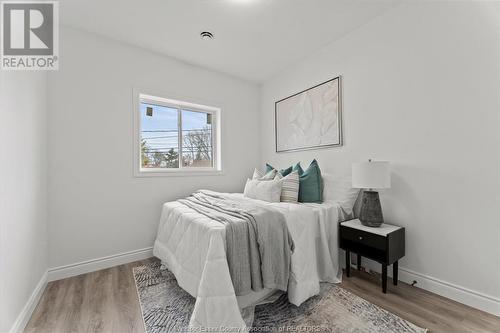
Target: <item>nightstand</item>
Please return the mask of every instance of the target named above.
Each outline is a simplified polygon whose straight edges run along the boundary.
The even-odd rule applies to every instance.
[[[350,266],[351,262],[350,253],[353,252],[357,254],[357,268],[360,269],[361,261],[361,256],[374,260],[382,264],[382,291],[386,294],[387,288],[387,266],[393,264],[393,284],[397,286],[398,276],[398,260],[402,258],[405,254],[405,228],[384,223],[379,227],[369,227],[362,225],[358,219],[340,223],[340,248],[344,249],[346,253],[346,276],[350,277]]]

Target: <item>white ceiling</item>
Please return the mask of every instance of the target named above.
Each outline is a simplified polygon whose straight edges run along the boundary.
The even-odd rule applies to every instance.
[[[92,32],[148,49],[197,65],[222,72],[254,82],[263,82],[290,65],[332,41],[339,38],[396,5],[396,1],[314,0],[115,0],[62,0],[60,4],[60,19],[62,24]],[[211,31],[216,38],[208,42],[201,39],[199,33],[206,30]]]

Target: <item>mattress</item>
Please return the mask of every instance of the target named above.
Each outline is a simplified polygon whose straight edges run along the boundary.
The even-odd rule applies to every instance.
[[[222,326],[226,328],[244,328],[245,324],[241,316],[240,308],[261,300],[273,291],[265,290],[243,297],[236,297],[231,280],[225,252],[225,229],[220,223],[200,214],[178,202],[169,202],[164,204],[153,252],[175,275],[179,285],[197,299],[190,320],[190,327],[218,328]],[[319,293],[319,282],[324,281],[336,283],[341,281],[337,231],[338,220],[342,218],[341,207],[334,202],[315,204],[271,203],[245,198],[239,193],[223,193],[227,197],[239,200],[248,200],[260,205],[268,205],[282,212],[286,219],[287,225],[295,244],[295,249],[291,259],[291,271],[288,288],[288,297],[290,302],[298,306],[310,297]]]

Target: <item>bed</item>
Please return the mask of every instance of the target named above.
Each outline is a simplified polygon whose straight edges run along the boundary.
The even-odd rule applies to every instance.
[[[242,317],[242,310],[261,301],[276,291],[270,288],[240,296],[236,296],[230,274],[226,252],[226,230],[223,225],[205,214],[202,214],[178,201],[164,203],[153,253],[175,276],[180,287],[197,299],[190,320],[190,327],[207,328],[244,328],[248,325]],[[282,213],[285,218],[287,227],[294,243],[294,249],[291,258],[288,286],[288,298],[291,303],[298,306],[310,297],[319,293],[320,281],[336,283],[341,282],[341,269],[339,263],[338,236],[337,238],[338,222],[346,217],[340,205],[333,201],[328,201],[321,204],[273,203],[247,198],[239,193],[218,193],[220,197],[275,209]]]

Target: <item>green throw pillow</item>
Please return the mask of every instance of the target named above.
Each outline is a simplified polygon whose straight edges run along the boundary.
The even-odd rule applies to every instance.
[[[303,174],[304,172],[300,164],[300,162],[298,162],[298,163],[294,165],[292,171],[297,171],[299,175],[299,176]]]
[[[279,171],[282,176],[284,177],[291,173],[292,171],[293,166],[291,166],[285,169],[282,169]],[[266,173],[276,168],[267,163],[266,164]]]
[[[311,163],[309,167],[304,171],[300,165],[300,162],[293,166],[293,171],[297,171],[299,175],[299,196],[298,201],[301,202],[322,203],[323,188],[321,172],[317,161],[314,159]]]
[[[282,169],[279,171],[283,177],[284,177],[291,173],[292,172],[292,168],[294,167],[291,166],[285,169]]]

